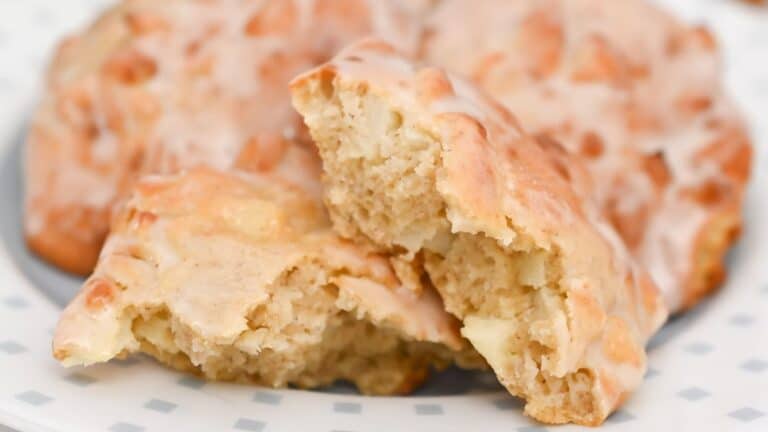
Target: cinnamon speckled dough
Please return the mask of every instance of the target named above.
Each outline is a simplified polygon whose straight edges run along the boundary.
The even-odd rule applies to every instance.
[[[705,28],[687,26],[643,0],[606,1],[598,0],[564,0],[484,1],[444,0],[430,18],[422,53],[427,60],[468,76],[515,113],[528,131],[547,133],[559,140],[568,150],[584,155],[595,181],[598,202],[633,253],[650,272],[673,311],[691,306],[721,282],[724,276],[723,257],[738,234],[741,224],[741,205],[750,167],[751,147],[742,119],[723,91],[716,40]],[[460,32],[453,23],[462,22]]]
[[[237,168],[257,172],[276,169],[270,155],[286,146],[306,146],[300,122],[290,106],[287,84],[292,76],[332,56],[341,45],[368,33],[377,33],[405,48],[415,47],[418,34],[407,9],[399,8],[399,1],[337,0],[125,0],[106,12],[88,30],[61,43],[48,73],[46,94],[35,116],[27,142],[25,234],[31,248],[56,265],[78,274],[91,272],[107,230],[111,205],[128,191],[138,176],[149,173],[172,173],[184,168],[205,165],[220,169]],[[286,166],[282,171],[289,176],[294,167]]]
[[[253,175],[223,173],[202,167],[179,175],[145,177],[114,217],[112,228],[95,271],[64,312],[54,335],[54,356],[65,365],[86,365],[142,351],[175,368],[200,374],[211,379],[249,381],[270,386],[318,387],[342,378],[354,382],[364,393],[385,394],[409,392],[425,378],[430,368],[446,366],[464,347],[455,318],[447,314],[433,289],[414,279],[401,278],[386,258],[370,254],[333,234],[320,201],[278,179]]]
[[[416,67],[382,41],[367,40],[342,51],[333,61],[298,77],[292,84],[294,105],[302,115],[323,159],[325,200],[336,230],[344,236],[423,267],[444,301],[447,310],[462,320],[462,333],[485,358],[507,390],[526,399],[525,413],[549,423],[573,422],[598,425],[640,384],[647,363],[643,345],[667,317],[663,301],[652,282],[637,266],[592,199],[594,184],[576,156],[571,156],[550,138],[527,136],[510,113],[467,83],[432,67]]]

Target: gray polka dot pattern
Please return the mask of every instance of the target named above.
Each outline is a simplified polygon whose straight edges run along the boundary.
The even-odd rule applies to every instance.
[[[282,396],[276,393],[259,391],[254,394],[253,399],[256,402],[272,405],[279,405],[282,399]]]
[[[14,341],[5,341],[0,343],[0,352],[3,352],[7,354],[17,354],[25,352],[26,348],[20,344]]]
[[[768,362],[761,359],[754,358],[744,362],[741,366],[741,368],[747,371],[755,373],[759,373],[765,371],[768,367]]]
[[[709,344],[701,342],[697,342],[687,345],[685,348],[686,351],[692,354],[699,355],[704,355],[708,354],[714,350],[713,346]]]
[[[143,405],[144,407],[151,410],[164,413],[168,413],[176,409],[177,405],[173,403],[164,400],[156,399],[152,399]]]
[[[254,432],[260,432],[264,430],[266,424],[260,421],[255,420],[247,418],[241,418],[237,420],[234,426],[234,429],[238,430]]]
[[[17,394],[15,397],[19,400],[35,406],[43,405],[53,401],[53,398],[39,392],[32,390]]]
[[[27,307],[28,303],[23,297],[17,296],[6,297],[3,301],[4,305],[11,309],[23,309]]]
[[[146,429],[144,427],[130,423],[124,422],[117,422],[110,426],[109,429],[110,432],[142,432]]]
[[[747,315],[741,314],[743,315],[736,315],[732,317],[729,321],[731,325],[743,327],[749,326],[753,324],[755,320],[754,316]]]
[[[333,411],[338,413],[353,414],[360,414],[362,411],[362,406],[360,403],[348,402],[336,402],[333,406]]]
[[[384,429],[435,432],[473,430],[491,431],[576,431],[582,428],[539,425],[523,415],[523,401],[507,395],[491,374],[457,375],[455,371],[437,377],[414,397],[381,398],[360,396],[346,383],[313,392],[260,388],[244,384],[212,383],[162,367],[144,355],[86,368],[63,369],[51,358],[50,341],[62,306],[73,296],[82,280],[52,270],[28,253],[19,234],[21,197],[19,161],[31,107],[36,103],[43,72],[53,46],[62,34],[82,27],[103,6],[115,0],[0,1],[0,127],[0,242],[0,366],[0,424],[6,414],[38,429],[56,432],[226,431],[275,432],[294,429],[309,432],[364,432]],[[728,72],[727,83],[749,121],[755,138],[754,180],[746,206],[745,236],[730,256],[728,284],[715,297],[682,316],[673,318],[649,344],[649,365],[642,388],[606,421],[605,431],[689,430],[699,432],[748,432],[768,430],[768,402],[765,396],[765,380],[768,376],[768,344],[763,342],[768,331],[768,267],[764,263],[768,250],[768,218],[768,121],[768,18],[735,5],[738,1],[655,0],[663,3],[693,22],[708,22],[717,29]]]
[[[708,392],[700,388],[696,387],[691,387],[676,393],[681,397],[690,401],[697,401],[705,398],[711,395]]]
[[[745,407],[740,409],[733,411],[728,414],[730,417],[734,418],[743,422],[751,422],[762,417],[766,414],[762,412],[750,407]]]
[[[414,406],[416,414],[421,415],[441,415],[444,413],[441,405],[435,404],[417,404]]]

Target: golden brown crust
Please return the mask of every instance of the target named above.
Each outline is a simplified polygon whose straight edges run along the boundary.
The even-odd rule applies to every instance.
[[[710,220],[706,222],[697,237],[692,259],[693,264],[685,292],[685,296],[682,301],[681,310],[685,310],[696,305],[699,301],[718,287],[725,278],[725,259],[731,245],[740,237],[742,226],[741,208],[726,208],[718,211],[712,215]]]
[[[727,209],[725,219],[738,219],[751,160],[749,139],[743,122],[722,88],[716,38],[702,26],[687,26],[645,1],[558,0],[509,2],[492,0],[476,4],[460,0],[445,0],[431,17],[422,53],[427,60],[468,75],[518,115],[528,130],[552,135],[570,151],[584,155],[597,185],[601,208],[641,263],[651,272],[673,312],[692,306],[703,294],[715,288],[724,275],[722,259],[736,237],[731,235],[739,221],[719,222],[721,209]],[[466,25],[459,33],[451,23],[461,19]]]
[[[60,217],[56,213],[64,213],[67,217],[81,213],[78,223],[84,225],[88,234],[84,236],[76,235],[72,229],[60,229],[56,222],[44,222],[45,228],[34,233],[25,233],[25,239],[29,248],[44,259],[62,270],[79,275],[87,275],[92,271],[95,265],[105,237],[105,228],[95,229],[107,218],[103,216],[89,217],[87,210],[77,209],[72,211],[64,210],[57,212],[52,212],[49,217],[55,218]]]

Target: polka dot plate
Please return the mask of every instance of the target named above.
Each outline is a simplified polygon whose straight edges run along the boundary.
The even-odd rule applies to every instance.
[[[104,6],[105,0],[0,0],[0,430],[141,432],[146,431],[371,431],[514,431],[577,430],[576,426],[553,427],[534,423],[521,414],[521,402],[502,391],[492,376],[450,370],[432,379],[423,390],[410,397],[362,397],[342,385],[321,391],[275,390],[242,385],[206,382],[166,369],[148,358],[138,357],[82,369],[66,369],[55,363],[50,354],[51,334],[61,308],[76,290],[80,281],[55,271],[30,255],[23,245],[20,229],[21,207],[20,156],[28,117],[38,99],[42,72],[55,40],[81,26]],[[750,121],[757,148],[754,175],[746,208],[746,235],[729,256],[730,279],[720,292],[686,315],[672,319],[650,343],[647,380],[631,399],[601,427],[609,431],[689,430],[694,431],[768,431],[768,199],[768,27],[768,10],[755,9],[734,0],[665,0],[665,5],[691,21],[705,22],[716,30],[724,49],[727,83]]]

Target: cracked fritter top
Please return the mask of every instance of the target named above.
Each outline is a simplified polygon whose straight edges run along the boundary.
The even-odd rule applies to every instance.
[[[226,173],[200,168],[178,175],[145,177],[118,212],[94,273],[64,311],[55,332],[53,347],[55,357],[65,365],[87,365],[142,351],[174,367],[202,374],[209,378],[247,380],[271,386],[284,386],[289,383],[310,387],[329,384],[338,379],[352,380],[366,393],[406,393],[425,378],[430,366],[445,366],[455,351],[465,348],[454,319],[446,312],[433,288],[403,276],[386,257],[369,253],[334,234],[320,203],[297,188],[273,177]]]

